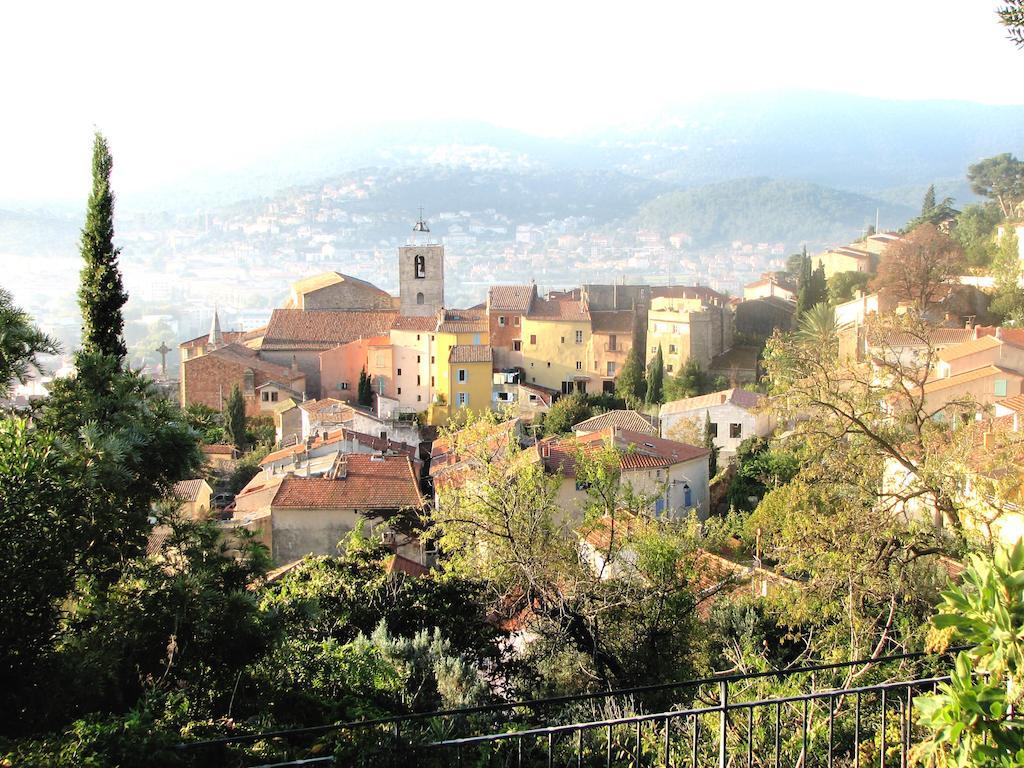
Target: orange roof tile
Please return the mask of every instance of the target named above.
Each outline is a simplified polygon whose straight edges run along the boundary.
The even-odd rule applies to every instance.
[[[326,350],[362,338],[386,335],[389,331],[398,315],[394,310],[370,310],[330,311],[324,310],[306,311],[298,309],[275,309],[263,340],[262,350],[288,350],[297,349]]]
[[[363,454],[349,454],[346,458],[346,476],[333,479],[326,477],[305,478],[288,475],[283,479],[271,505],[273,509],[323,509],[392,510],[407,508],[419,508],[424,504],[411,463],[407,456],[388,457]]]
[[[554,320],[590,322],[590,314],[587,305],[582,301],[570,299],[557,299],[553,300],[535,300],[528,315],[529,319],[544,320]]]
[[[449,359],[449,364],[464,363],[462,364],[492,362],[492,351],[490,345],[455,345],[451,347]]]
[[[532,302],[536,296],[536,285],[510,285],[490,286],[488,293],[488,300],[491,311],[501,311],[517,313],[525,313],[529,311]]]

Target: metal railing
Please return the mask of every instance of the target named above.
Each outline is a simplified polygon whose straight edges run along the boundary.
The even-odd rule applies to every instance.
[[[228,748],[263,742],[283,743],[301,752],[301,743],[315,739],[360,742],[363,758],[394,751],[399,745],[405,753],[456,751],[453,760],[467,748],[482,749],[484,744],[516,742],[517,755],[526,745],[528,756],[537,745],[529,746],[530,738],[549,737],[555,752],[566,749],[559,740],[564,733],[589,734],[596,728],[620,729],[626,725],[687,722],[696,735],[709,724],[703,722],[715,713],[723,714],[726,724],[732,711],[747,710],[749,718],[768,705],[783,708],[797,702],[815,702],[823,698],[842,701],[856,695],[858,706],[864,692],[896,687],[912,687],[944,678],[922,677],[861,688],[832,688],[822,691],[813,691],[818,674],[865,667],[941,658],[929,654],[916,652],[752,673],[740,673],[556,697],[515,701],[305,727],[226,736],[177,745],[185,753],[227,754]],[[741,688],[737,695],[747,695],[756,682],[770,678],[780,681],[800,675],[810,676],[810,691],[780,699],[754,697],[747,701],[733,702],[732,689]],[[597,708],[621,707],[632,709],[636,714],[614,718],[596,718],[582,723],[581,704]],[[725,740],[718,736],[718,745],[725,745],[736,736],[727,730]],[[679,701],[707,705],[680,708]],[[705,761],[690,763],[696,768],[714,764]],[[947,654],[965,649],[957,646],[948,650]],[[758,766],[770,765],[760,760]]]

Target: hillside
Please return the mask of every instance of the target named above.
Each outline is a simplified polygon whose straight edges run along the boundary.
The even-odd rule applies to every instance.
[[[655,198],[642,206],[636,218],[638,225],[666,234],[684,232],[690,234],[697,246],[737,240],[760,242],[816,242],[839,241],[860,235],[866,226],[874,223],[877,208],[882,226],[891,228],[900,226],[915,214],[914,209],[854,193],[833,189],[808,182],[755,178],[733,180],[697,188],[670,192]]]

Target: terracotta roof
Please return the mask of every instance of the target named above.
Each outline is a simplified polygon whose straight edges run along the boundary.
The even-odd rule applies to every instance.
[[[663,414],[681,413],[708,408],[729,403],[745,409],[751,409],[755,407],[764,399],[764,395],[739,388],[735,388],[712,393],[668,402],[661,406],[660,413]]]
[[[1019,373],[993,365],[988,365],[949,377],[941,379],[934,379],[924,384],[924,393],[929,393],[961,385],[991,376],[1002,375],[1015,378],[1019,380],[1024,377]]]
[[[647,526],[647,521],[624,510],[616,511],[616,516],[605,515],[591,523],[582,526],[576,530],[577,535],[597,551],[607,555],[613,544],[622,545],[625,538],[642,532]]]
[[[529,319],[550,320],[560,320],[586,322],[590,322],[590,315],[587,305],[581,301],[570,299],[556,299],[554,300],[538,300],[534,302],[528,315]]]
[[[536,294],[536,285],[513,285],[491,286],[488,292],[488,300],[491,311],[502,311],[518,313],[524,313],[529,312],[532,300]]]
[[[989,336],[997,336],[1005,341],[1024,347],[1024,328],[1014,328],[995,326],[975,326],[973,330],[976,337]]]
[[[446,310],[437,330],[443,333],[483,333],[489,331],[489,323],[484,312],[477,309],[467,309],[465,310]]]
[[[341,283],[350,283],[371,289],[391,299],[389,294],[371,283],[336,271],[328,271],[300,279],[292,284],[292,292],[300,295]]]
[[[241,331],[222,331],[221,334],[222,343],[239,343],[245,340],[246,333]],[[179,348],[189,349],[201,346],[207,346],[209,339],[208,333],[195,338],[180,343]]]
[[[259,356],[257,351],[236,343],[232,343],[223,347],[219,347],[203,356],[184,361],[183,365],[190,365],[196,361],[205,360],[210,358],[238,366],[261,371],[269,377],[288,382],[304,376],[301,372],[293,373],[289,368],[263,360]]]
[[[440,437],[431,444],[431,463],[430,472],[432,476],[447,467],[457,464],[460,460],[460,456],[452,450],[453,440],[464,452],[471,453],[473,448],[481,445],[490,450],[499,451],[511,440],[518,437],[519,418],[514,418],[487,428],[473,428],[473,433],[462,430],[453,436]],[[468,442],[471,437],[474,442]]]
[[[612,426],[643,433],[655,434],[655,429],[650,420],[635,410],[613,410],[595,416],[573,425],[572,430],[577,431],[592,432],[602,430]]]
[[[201,446],[201,451],[206,454],[217,455],[233,455],[236,450],[234,446],[229,444],[205,444]]]
[[[490,345],[454,345],[451,349],[449,359],[449,364],[465,363],[463,364],[485,362],[490,363],[492,360],[492,351]]]
[[[927,343],[914,334],[897,331],[891,331],[881,335],[869,333],[868,342],[869,347],[926,347]],[[973,339],[973,330],[964,328],[935,328],[928,333],[928,342],[934,347],[944,347],[956,344],[961,344]]]
[[[184,502],[192,502],[196,501],[201,490],[206,483],[203,478],[183,480],[174,484],[174,496],[178,499]]]
[[[345,457],[347,466],[344,477],[331,478],[325,477],[305,478],[288,475],[284,478],[272,502],[272,509],[325,509],[386,510],[421,507],[423,503],[411,462],[407,456],[388,457],[362,454],[350,454]]]
[[[1017,395],[996,401],[994,405],[1006,408],[1016,413],[1024,413],[1024,395]]]
[[[943,361],[948,362],[979,352],[1002,346],[1002,341],[993,336],[982,336],[982,337],[947,347],[938,352],[938,358]]]
[[[297,349],[326,350],[362,338],[387,335],[397,316],[397,312],[392,310],[338,311],[323,310],[307,311],[296,309],[275,309],[263,340],[262,350],[290,350]]]
[[[706,286],[655,286],[651,288],[651,298],[697,298],[709,303],[723,304],[727,299],[724,295]]]
[[[537,457],[551,471],[561,470],[566,477],[575,477],[575,454],[579,447],[585,450],[596,450],[612,441],[614,433],[614,444],[620,451],[620,466],[624,470],[663,468],[679,463],[706,457],[711,452],[707,449],[638,432],[611,427],[606,429],[573,438],[547,438],[538,442],[535,447]]]
[[[415,447],[388,439],[370,435],[343,428],[335,430],[326,430],[323,436],[317,437],[309,444],[305,441],[271,452],[260,463],[260,467],[302,454],[309,450],[313,450],[347,441],[353,441],[377,451],[384,452],[392,452],[402,455],[406,455],[414,459],[417,452]]]
[[[344,401],[333,398],[321,398],[316,400],[308,400],[301,403],[299,407],[311,414],[317,413],[329,409],[335,410],[339,412],[352,411],[352,407]]]
[[[631,309],[623,311],[591,311],[592,332],[599,333],[631,334],[634,328],[635,314]]]
[[[384,570],[389,574],[399,572],[415,577],[421,577],[428,576],[430,572],[429,568],[411,559],[396,553],[386,558],[383,562]]]
[[[427,332],[431,332],[436,330],[438,323],[436,316],[431,315],[429,316],[400,316],[396,317],[392,326],[391,330],[402,331]]]

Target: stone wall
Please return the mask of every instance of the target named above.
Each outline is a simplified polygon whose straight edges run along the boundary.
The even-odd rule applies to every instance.
[[[400,314],[408,316],[429,316],[435,314],[444,304],[444,250],[442,245],[413,245],[399,247]],[[417,257],[423,258],[423,277],[417,277]]]

